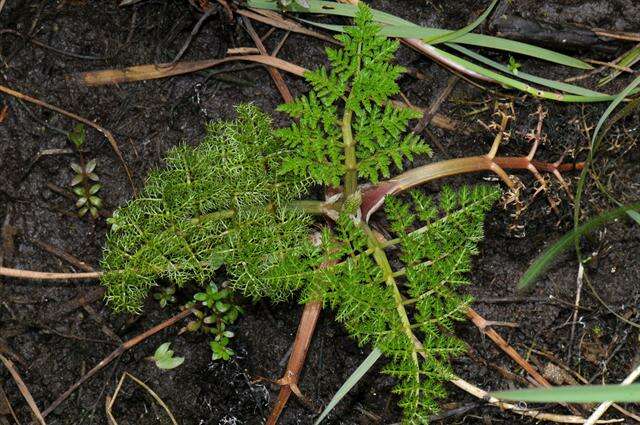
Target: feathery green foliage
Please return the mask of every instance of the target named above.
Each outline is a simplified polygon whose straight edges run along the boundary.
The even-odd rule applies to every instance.
[[[166,167],[151,174],[141,195],[116,211],[110,221],[112,225],[102,263],[105,274],[102,281],[108,287],[107,300],[116,311],[139,312],[149,289],[165,278],[180,287],[190,280],[202,284],[208,281],[221,266],[225,265],[227,273],[239,282],[262,282],[262,290],[251,295],[262,296],[268,293],[276,299],[284,299],[303,282],[283,275],[288,269],[287,257],[304,258],[313,248],[307,240],[310,219],[300,211],[286,206],[306,190],[302,179],[288,180],[278,176],[279,159],[284,153],[274,138],[269,117],[250,104],[237,107],[238,119],[232,122],[218,122],[208,126],[206,139],[196,148],[183,146],[170,151],[166,159]]]
[[[233,287],[254,298],[284,299],[299,288],[302,301],[320,300],[337,311],[337,318],[360,344],[372,344],[390,360],[384,372],[397,379],[396,390],[408,424],[423,424],[437,408],[436,399],[444,395],[443,381],[451,378],[450,358],[465,351],[463,343],[453,336],[453,323],[463,319],[470,298],[458,295],[457,288],[466,283],[472,255],[477,254],[477,243],[482,239],[484,215],[499,195],[499,190],[483,186],[442,190],[436,202],[419,191],[410,192],[411,203],[389,197],[385,210],[394,240],[385,242],[361,218],[358,178],[374,184],[417,154],[429,153],[429,146],[406,132],[408,121],[417,116],[409,110],[396,109],[386,101],[399,90],[396,81],[403,68],[391,63],[398,44],[379,35],[370,10],[362,5],[355,19],[356,25],[337,37],[343,44],[342,50],[327,49],[332,71],[320,69],[306,75],[312,87],[310,94],[280,108],[299,121],[274,133],[269,118],[251,106],[238,107],[238,120],[211,125],[206,140],[196,148],[181,147],[169,153],[166,169],[152,174],[142,195],[115,213],[103,263],[108,300],[116,310],[139,311],[144,296],[159,279],[168,279],[179,286],[190,280],[205,284],[222,265]],[[311,218],[292,206],[311,182],[344,187],[341,198],[332,205],[339,213],[334,228],[324,226],[315,246],[310,240]],[[224,356],[223,347],[213,347],[215,355]]]
[[[470,300],[457,294],[455,289],[467,283],[466,273],[470,270],[470,257],[477,253],[477,244],[483,237],[484,215],[499,196],[500,190],[483,185],[471,189],[464,187],[457,191],[446,188],[441,192],[438,205],[419,191],[412,193],[412,205],[392,197],[387,200],[386,210],[393,232],[400,240],[401,251],[399,257],[403,267],[395,270],[381,265],[372,249],[371,239],[364,224],[356,221],[346,212],[341,215],[334,232],[325,231],[322,244],[326,261],[339,263],[316,273],[313,285],[307,288],[306,298],[319,298],[336,310],[336,317],[361,344],[372,344],[391,360],[383,371],[399,380],[395,390],[401,397],[400,406],[404,409],[406,423],[425,424],[428,416],[438,409],[434,399],[444,396],[444,390],[441,384],[452,377],[448,359],[464,352],[464,344],[452,335],[454,322],[463,320]],[[383,252],[389,245],[373,243]],[[414,336],[420,340],[420,345],[415,345]]]
[[[429,147],[413,134],[405,132],[409,120],[420,116],[414,110],[404,108],[400,110],[387,102],[389,97],[400,92],[396,80],[405,69],[391,63],[399,43],[378,35],[379,26],[373,22],[370,9],[362,8],[355,18],[355,26],[346,28],[344,33],[335,36],[344,46],[339,49],[328,48],[326,52],[331,65],[331,71],[321,68],[304,75],[313,88],[311,92],[292,103],[281,105],[280,110],[300,121],[278,131],[278,135],[294,152],[284,160],[283,171],[292,172],[301,177],[311,177],[316,183],[337,186],[347,170],[343,134],[346,113],[355,113],[352,138],[358,142],[356,156],[358,176],[376,183],[381,176],[389,178],[391,164],[402,170],[402,158],[412,159],[413,155],[430,153]]]

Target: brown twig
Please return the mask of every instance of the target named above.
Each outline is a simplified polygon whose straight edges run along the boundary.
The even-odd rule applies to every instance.
[[[35,45],[59,54],[62,55],[78,59],[87,60],[98,61],[106,59],[103,57],[92,56],[79,54],[58,49],[52,46],[50,46],[41,41],[40,41],[18,31],[11,29],[0,29],[0,35],[5,34],[10,34],[19,37],[23,38],[28,41]]]
[[[423,131],[430,122],[446,98],[448,98],[459,79],[456,75],[449,78],[446,86],[440,93],[436,99],[427,110],[420,119],[412,131],[415,135]]]
[[[453,119],[440,113],[435,112],[430,120],[430,123],[439,128],[452,131],[460,127],[460,123]],[[410,108],[423,114],[427,114],[428,110],[424,108],[413,105],[409,105],[402,101],[392,100],[391,103],[395,106],[401,108]]]
[[[0,384],[0,416],[5,416],[8,414],[10,414],[17,425],[20,425],[20,423],[15,412],[12,407],[6,395],[4,388]]]
[[[267,10],[255,9],[248,10],[244,9],[237,9],[238,14],[271,26],[281,29],[310,36],[333,44],[340,44],[337,40],[324,34],[308,29],[294,21],[282,17],[279,13]]]
[[[597,28],[593,28],[591,29],[596,35],[622,40],[640,42],[640,33],[635,33],[618,31],[614,31],[605,29]]]
[[[20,392],[26,401],[34,416],[38,421],[42,425],[46,425],[44,417],[24,382],[15,368],[13,362],[0,354],[0,360],[8,370],[13,378]]]
[[[550,387],[551,385],[543,376],[532,367],[530,363],[520,356],[518,352],[509,345],[495,330],[491,328],[489,322],[470,307],[467,311],[467,315],[472,322],[479,328],[482,333],[486,335],[497,344],[500,349],[502,350],[517,363],[539,384],[544,387]]]
[[[289,103],[293,102],[293,97],[280,72],[275,68],[271,66],[266,67],[283,99],[285,103]],[[242,18],[246,30],[254,42],[256,46],[262,55],[269,55],[263,43],[253,27],[250,20],[246,17]]]
[[[32,280],[54,280],[58,281],[71,280],[93,280],[98,279],[102,276],[102,272],[67,273],[43,272],[16,269],[4,267],[0,267],[0,276],[12,277],[14,278]]]
[[[96,272],[90,265],[70,254],[52,245],[42,241],[35,239],[29,237],[29,241],[36,245],[47,252],[53,255],[66,261],[76,267],[86,272]]]
[[[135,196],[136,192],[136,189],[134,185],[132,175],[130,170],[126,163],[117,143],[112,133],[101,126],[90,120],[73,113],[60,108],[14,90],[0,84],[0,91],[4,93],[17,98],[37,105],[44,108],[51,110],[92,127],[104,135],[104,136],[109,142],[112,148],[118,157],[127,175],[130,184]]]
[[[191,314],[191,310],[185,309],[176,315],[135,337],[128,340],[101,361],[57,398],[50,406],[45,409],[42,415],[45,417],[53,411],[62,403],[78,388],[85,382],[110,363],[124,353],[149,337],[172,325]]]
[[[180,60],[188,48],[192,41],[195,36],[199,32],[201,27],[206,20],[212,15],[215,10],[213,7],[210,7],[206,9],[205,8],[204,12],[197,22],[181,48],[174,58],[170,63],[161,65],[161,66],[166,67],[171,67]]]
[[[266,423],[268,425],[275,425],[289,398],[293,391],[298,397],[303,398],[298,386],[300,376],[317,322],[322,308],[322,302],[318,301],[313,301],[306,304],[303,311],[302,317],[299,323],[294,345],[284,375],[277,383],[281,385],[277,401]]]

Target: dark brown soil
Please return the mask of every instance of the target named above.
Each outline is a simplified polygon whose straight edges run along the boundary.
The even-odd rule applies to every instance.
[[[67,76],[77,72],[172,60],[200,16],[186,1],[151,0],[120,9],[115,1],[8,1],[0,13],[0,28],[16,30],[64,52],[85,56],[81,59],[45,49],[11,33],[1,33],[0,49],[2,84],[96,121],[113,132],[140,188],[151,168],[161,166],[164,151],[181,143],[197,144],[208,120],[233,117],[233,104],[251,101],[271,112],[282,100],[264,68],[243,64],[161,80],[94,88],[85,87]],[[571,227],[572,205],[555,183],[552,191],[560,198],[559,213],[551,212],[544,194],[532,199],[535,184],[529,174],[521,174],[528,207],[512,230],[514,208],[494,209],[486,224],[486,237],[473,270],[470,292],[477,300],[474,306],[486,319],[515,323],[518,327],[497,327],[506,340],[536,366],[542,367],[550,361],[533,351],[547,352],[595,383],[621,381],[639,361],[638,328],[620,321],[597,301],[588,287],[584,289],[575,335],[571,337],[577,266],[574,255],[565,255],[529,295],[516,294],[515,283],[537,254]],[[293,303],[277,305],[246,305],[246,315],[238,322],[233,347],[239,355],[229,363],[212,362],[206,337],[190,335],[177,336],[178,326],[170,328],[140,344],[90,380],[47,418],[47,424],[106,424],[105,403],[125,370],[145,382],[163,399],[181,424],[262,424],[277,394],[277,387],[255,378],[278,379],[294,338],[301,307]],[[0,261],[7,267],[47,271],[79,271],[41,248],[35,241],[45,242],[97,268],[107,228],[106,221],[74,218],[73,202],[50,189],[49,184],[68,189],[75,154],[37,156],[49,149],[71,148],[65,134],[76,124],[68,118],[3,95],[0,106],[7,105],[7,114],[0,125],[0,224],[4,235]],[[90,291],[92,284],[29,282],[3,278],[0,282],[0,353],[21,361],[16,366],[41,410],[116,347],[113,339],[101,329],[106,325],[125,341],[176,313],[176,308],[161,309],[151,300],[140,317],[115,316],[100,301],[92,304],[97,317],[80,308],[63,314],[66,302]],[[622,220],[585,240],[584,253],[595,257],[587,269],[596,291],[610,309],[634,322],[640,322],[640,226]],[[301,384],[302,391],[317,406],[325,405],[339,386],[371,350],[358,347],[325,310],[314,339]],[[492,122],[493,101],[505,98],[498,90],[484,91],[461,80],[440,110],[463,124],[453,132],[430,127],[424,136],[440,142],[434,160],[487,152],[492,136],[479,124]],[[640,32],[640,6],[633,0],[501,1],[503,12],[557,24]],[[638,113],[622,121],[611,133],[594,168],[613,195],[623,203],[640,200]],[[470,323],[460,324],[458,333],[471,347],[470,355],[456,360],[455,369],[462,377],[489,391],[523,385],[526,374]],[[539,159],[554,161],[566,152],[568,160],[584,158],[590,132],[605,106],[541,103],[549,112],[543,128],[549,140],[540,150]],[[391,423],[400,421],[390,378],[372,372],[336,409],[327,424]],[[373,6],[424,25],[457,28],[479,14],[487,2],[472,0],[428,2],[373,0]],[[87,157],[97,158],[105,210],[110,212],[133,196],[127,178],[107,141],[97,131],[87,130]],[[189,60],[222,57],[228,48],[254,46],[241,26],[228,23],[221,9],[205,23],[182,59]],[[424,74],[423,81],[406,75],[400,83],[414,104],[427,108],[446,84],[450,73],[403,47],[398,61]],[[168,423],[164,413],[143,390],[127,382],[113,410],[119,424]],[[442,411],[467,406],[468,411],[446,418],[443,423],[533,423],[487,405],[452,387]],[[528,98],[515,100],[516,124],[502,154],[523,155],[529,148],[524,136],[534,128],[539,101]],[[314,39],[291,33],[279,57],[309,68],[323,62],[323,44]],[[145,358],[166,340],[187,362],[175,370],[162,372]],[[6,369],[0,366],[0,385],[23,424],[31,420],[28,408]],[[281,419],[281,424],[311,424],[317,412],[293,399]],[[518,57],[525,70],[561,79],[577,72]],[[611,207],[606,197],[590,186],[585,197],[585,217]],[[307,90],[303,80],[284,75],[294,95]],[[449,184],[481,182],[485,175],[448,179]],[[569,53],[602,60],[614,58],[586,50]],[[0,399],[0,424],[13,423]],[[278,30],[266,43],[272,49],[284,34]],[[633,45],[615,42],[618,55]],[[619,90],[629,79],[621,79],[607,90]],[[569,173],[564,176],[575,187],[576,175]],[[440,183],[425,187],[434,194]],[[488,109],[473,115],[468,114],[487,105]],[[551,407],[556,412],[571,413],[561,407]],[[260,35],[269,29],[256,24]]]

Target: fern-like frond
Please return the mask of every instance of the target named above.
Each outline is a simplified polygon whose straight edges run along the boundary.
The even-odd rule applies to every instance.
[[[336,310],[336,316],[359,343],[373,345],[380,349],[390,360],[384,371],[398,380],[394,391],[402,398],[399,404],[403,409],[405,424],[424,424],[429,416],[437,410],[436,399],[444,396],[443,382],[453,377],[448,360],[466,351],[464,344],[453,335],[453,325],[464,318],[471,298],[457,294],[456,288],[467,283],[471,257],[477,252],[477,243],[482,239],[484,215],[499,196],[500,190],[484,186],[478,186],[471,189],[464,187],[456,191],[445,187],[437,203],[418,191],[411,195],[414,202],[410,204],[393,197],[387,199],[385,210],[390,221],[392,230],[399,240],[401,266],[392,271],[387,260],[380,261],[379,242],[368,240],[362,224],[347,213],[342,214],[333,233],[324,235],[327,239],[323,244],[329,256],[346,259],[315,276],[315,282],[310,293],[321,298]]]
[[[321,67],[304,75],[311,86],[310,94],[301,97],[291,104],[281,106],[279,110],[299,120],[287,128],[279,130],[278,135],[293,152],[283,163],[282,172],[310,176],[316,183],[337,186],[348,171],[345,165],[345,152],[347,141],[343,139],[344,126],[351,127],[356,146],[357,176],[375,183],[382,177],[389,177],[393,168],[402,169],[404,159],[411,161],[415,155],[430,154],[430,148],[415,135],[405,133],[408,122],[420,115],[408,108],[398,109],[387,100],[400,91],[396,81],[405,69],[392,63],[399,42],[378,35],[380,27],[373,22],[370,9],[362,4],[355,19],[355,25],[336,37],[343,45],[340,49],[328,48],[326,52],[331,66],[330,70]],[[353,123],[336,118],[348,111],[355,115]]]

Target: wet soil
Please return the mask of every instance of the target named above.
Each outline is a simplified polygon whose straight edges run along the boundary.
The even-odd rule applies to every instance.
[[[270,113],[282,100],[264,68],[241,64],[160,80],[93,88],[83,86],[68,76],[83,71],[171,61],[201,15],[186,1],[151,0],[120,9],[115,1],[8,1],[0,13],[0,29],[12,29],[71,55],[42,48],[15,34],[0,31],[1,84],[89,118],[113,132],[140,188],[150,169],[161,166],[164,152],[179,144],[198,144],[207,121],[233,117],[233,104],[252,101]],[[516,324],[496,328],[511,345],[541,369],[550,362],[544,352],[595,383],[621,381],[639,359],[638,328],[619,320],[612,311],[632,322],[640,322],[640,227],[622,219],[584,241],[583,251],[593,257],[586,270],[606,309],[585,286],[577,323],[572,320],[578,266],[573,255],[565,255],[529,294],[516,293],[516,282],[536,255],[571,227],[573,205],[556,182],[550,179],[552,196],[560,201],[555,213],[544,194],[533,195],[537,187],[529,174],[518,174],[524,185],[525,212],[514,219],[514,207],[496,208],[486,222],[486,236],[472,270],[469,291],[476,299],[474,306],[486,319]],[[144,381],[168,405],[180,424],[262,424],[278,392],[269,381],[281,375],[302,308],[294,303],[245,305],[246,315],[234,327],[236,357],[228,363],[212,362],[206,338],[195,335],[177,335],[178,327],[169,328],[141,343],[86,383],[46,419],[48,424],[106,424],[105,398],[112,395],[124,371]],[[75,155],[50,150],[71,148],[66,136],[75,123],[62,116],[3,95],[0,107],[7,107],[0,126],[0,222],[3,242],[0,260],[7,267],[47,271],[81,271],[37,245],[43,241],[97,268],[107,228],[105,219],[77,218],[72,201],[51,187],[68,190]],[[176,308],[161,309],[151,300],[140,317],[114,316],[102,302],[91,303],[92,310],[66,308],[67,302],[93,290],[92,283],[54,283],[21,281],[0,278],[0,354],[11,357],[41,410],[116,347],[117,339],[128,340],[176,313]],[[524,136],[536,126],[535,112],[540,104],[549,112],[543,127],[548,139],[537,156],[542,160],[584,159],[589,137],[604,105],[570,105],[517,98],[494,87],[484,90],[461,80],[439,110],[459,123],[456,131],[430,127],[422,134],[436,145],[434,160],[485,153],[494,137],[483,125],[491,123],[495,102],[513,100],[515,118],[511,140],[500,149],[503,155],[525,155],[530,144]],[[322,314],[301,382],[302,392],[317,407],[326,404],[335,391],[366,356],[370,348],[359,348],[326,310]],[[556,24],[640,32],[640,6],[632,0],[524,1],[501,2],[502,12]],[[638,113],[621,121],[610,134],[594,167],[595,173],[621,203],[640,199]],[[462,377],[489,391],[524,385],[526,375],[471,323],[462,323],[456,331],[470,346],[470,354],[455,361],[454,368]],[[327,424],[399,423],[392,379],[372,372],[339,404]],[[461,27],[482,11],[485,1],[456,0],[444,3],[425,1],[374,1],[372,6],[424,25],[451,28]],[[110,212],[133,196],[130,185],[109,144],[99,132],[88,129],[85,157],[97,159],[105,211]],[[204,24],[182,60],[222,57],[228,48],[254,46],[238,22],[229,23],[220,9]],[[403,92],[417,106],[428,107],[446,85],[451,74],[403,46],[397,60],[420,73],[422,80],[407,75],[400,80]],[[119,425],[169,423],[163,411],[144,390],[127,381],[112,411]],[[443,424],[534,423],[490,407],[452,387],[441,409],[467,408],[442,420]],[[307,37],[291,33],[278,56],[308,68],[323,63],[323,43]],[[31,421],[29,410],[7,370],[0,367],[0,384],[22,424]],[[187,360],[173,371],[161,371],[146,359],[164,341],[171,341],[175,352]],[[281,424],[311,424],[317,412],[293,399],[281,418]],[[559,80],[579,72],[519,57],[523,69]],[[590,186],[583,202],[585,218],[612,206],[607,197]],[[301,78],[283,76],[294,95],[308,90]],[[478,183],[490,176],[478,175],[448,179],[447,184]],[[601,60],[613,58],[588,49],[569,53]],[[0,424],[12,423],[0,395]],[[272,50],[284,35],[278,30],[265,41]],[[608,90],[619,90],[629,79],[618,79]],[[425,186],[426,192],[436,194],[441,182]],[[563,176],[575,190],[576,173]],[[633,44],[616,42],[619,55]],[[563,407],[551,406],[551,410],[568,413]],[[260,35],[269,28],[255,24]],[[284,124],[284,118],[276,114],[276,124]],[[594,78],[583,82],[593,87]]]

